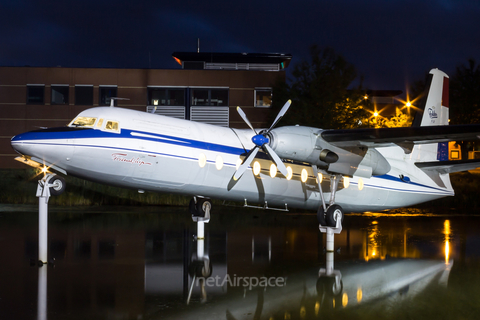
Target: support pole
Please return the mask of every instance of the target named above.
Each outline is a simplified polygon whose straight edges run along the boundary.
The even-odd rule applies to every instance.
[[[326,251],[329,252],[333,252],[334,250],[334,235],[337,234],[341,233],[342,229],[342,224],[341,219],[337,219],[335,227],[323,226],[320,225],[319,228],[320,232],[325,233],[326,233]]]
[[[48,182],[53,175],[51,174],[46,174],[42,179],[38,181],[37,191],[36,195],[39,199],[39,234],[38,245],[39,243],[38,252],[38,258],[39,264],[44,264],[48,263],[48,202],[50,195],[50,186]]]

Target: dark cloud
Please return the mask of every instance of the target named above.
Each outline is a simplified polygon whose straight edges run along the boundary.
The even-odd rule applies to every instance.
[[[354,64],[365,79],[365,85],[379,89],[403,89],[405,81],[419,80],[433,66],[452,73],[457,65],[473,57],[480,63],[480,21],[480,1],[431,0],[414,0],[366,1],[344,0],[254,1],[250,0],[238,1],[126,1],[36,1],[32,0],[14,1],[0,0],[0,65],[10,65],[145,68],[178,68],[170,54],[175,51],[196,51],[198,37],[201,51],[232,52],[280,52],[294,54],[293,64],[308,57],[309,45],[330,46]]]

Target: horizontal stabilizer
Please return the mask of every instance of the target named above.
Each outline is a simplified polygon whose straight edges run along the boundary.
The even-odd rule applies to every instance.
[[[402,147],[407,146],[412,146],[416,144],[435,143],[439,142],[476,140],[480,138],[480,124],[472,125],[460,125],[425,127],[412,127],[390,128],[368,129],[330,130],[321,131],[321,137],[326,141],[338,147],[344,148],[347,147],[385,147],[397,145]]]
[[[480,159],[471,159],[467,160],[456,160],[425,162],[416,162],[415,165],[419,168],[425,171],[436,171],[439,173],[444,174],[456,172],[472,170],[480,167]]]

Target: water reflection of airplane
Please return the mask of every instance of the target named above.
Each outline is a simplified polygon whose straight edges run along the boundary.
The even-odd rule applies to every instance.
[[[286,285],[281,287],[257,287],[252,290],[245,289],[242,294],[230,295],[204,308],[198,305],[171,315],[172,320],[178,318],[187,319],[249,319],[272,318],[288,319],[293,318],[317,317],[326,312],[343,309],[355,306],[384,303],[390,307],[407,299],[413,298],[422,292],[430,285],[446,286],[453,261],[446,262],[436,260],[404,259],[380,260],[360,263],[356,261],[344,262],[339,270],[334,269],[333,262],[334,253],[328,252],[326,267],[316,271],[311,270],[298,274],[289,276]],[[162,315],[162,319],[170,318]]]

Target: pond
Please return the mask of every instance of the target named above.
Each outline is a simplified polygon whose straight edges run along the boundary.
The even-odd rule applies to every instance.
[[[341,234],[335,236],[334,252],[326,252],[326,234],[319,233],[315,214],[272,212],[215,206],[210,223],[205,225],[205,239],[196,239],[197,228],[186,209],[167,207],[125,207],[71,208],[51,207],[49,215],[49,265],[38,267],[38,212],[35,206],[0,206],[0,319],[316,319],[320,318],[343,319],[399,318],[420,319],[427,317],[474,319],[480,311],[480,239],[479,230],[480,216],[459,214],[380,214],[346,215]]]

